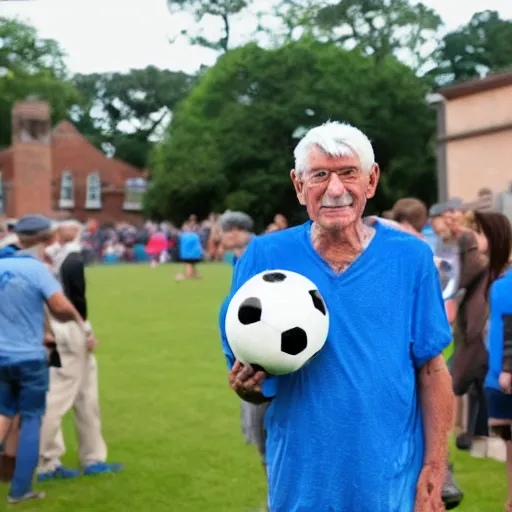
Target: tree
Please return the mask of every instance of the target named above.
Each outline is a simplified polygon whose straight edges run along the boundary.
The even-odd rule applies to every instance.
[[[95,144],[106,152],[142,168],[148,165],[148,155],[154,142],[162,137],[169,122],[175,105],[188,93],[195,79],[185,73],[159,69],[153,66],[149,66],[144,69],[135,69],[125,73],[111,73],[84,75],[75,75],[73,81],[85,100],[81,108],[74,111],[74,118],[77,128]]]
[[[55,40],[39,38],[34,28],[18,20],[0,18],[0,147],[7,146],[11,143],[11,110],[16,101],[24,99],[30,95],[36,95],[50,103],[53,121],[57,122],[67,117],[70,108],[80,102],[80,97],[77,91],[67,78],[67,71],[63,61],[64,53]]]
[[[423,3],[412,4],[407,0],[341,0],[337,3],[320,9],[317,16],[317,24],[329,34],[329,40],[342,44],[346,48],[353,48],[366,55],[373,55],[376,60],[380,61],[391,55],[399,57],[409,64],[411,68],[418,73],[422,73],[432,57],[432,51],[427,48],[438,36],[438,31],[442,23],[441,19],[435,11],[427,7]]]
[[[436,58],[439,63],[430,73],[436,80],[439,85],[444,85],[456,81],[483,76],[492,71],[499,71],[512,67],[512,20],[505,20],[501,19],[498,12],[489,10],[474,14],[469,23],[457,30],[449,33],[445,36],[437,52]]]
[[[152,156],[153,183],[147,195],[147,212],[156,216],[181,221],[192,212],[201,215],[227,208],[245,210],[256,218],[260,227],[279,211],[298,221],[304,213],[297,203],[288,175],[293,165],[292,154],[298,132],[332,118],[347,121],[363,129],[371,138],[383,170],[382,184],[371,208],[380,211],[390,206],[395,199],[413,193],[429,202],[435,197],[434,158],[429,142],[435,131],[435,117],[424,101],[426,89],[410,69],[388,56],[376,67],[374,59],[307,38],[273,50],[264,50],[253,43],[231,51],[221,57],[213,68],[208,70],[186,99],[178,106],[166,138]]]
[[[225,53],[230,49],[231,26],[232,17],[247,8],[251,0],[167,0],[169,8],[172,14],[181,13],[188,13],[194,16],[196,23],[196,31],[182,30],[181,35],[186,36],[192,44],[199,45],[220,52]],[[216,18],[221,22],[222,28],[222,34],[218,39],[212,40],[205,37],[201,25],[206,17],[207,23],[209,18]]]

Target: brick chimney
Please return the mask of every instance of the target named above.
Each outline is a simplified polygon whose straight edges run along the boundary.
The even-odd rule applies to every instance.
[[[50,215],[52,208],[52,186],[51,127],[50,110],[48,104],[35,97],[29,97],[24,101],[15,103],[12,113],[12,160],[13,164],[12,181],[13,188],[11,197],[13,202],[13,210],[16,217],[20,217],[27,214],[37,214]]]

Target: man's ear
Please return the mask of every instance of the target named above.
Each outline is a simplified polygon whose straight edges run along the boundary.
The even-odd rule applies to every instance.
[[[305,206],[306,203],[304,195],[304,185],[303,181],[299,178],[298,178],[294,169],[292,169],[290,173],[290,176],[295,189],[298,200],[301,205]]]
[[[380,176],[380,169],[378,164],[374,163],[371,171],[369,175],[369,181],[368,186],[366,192],[366,198],[369,199],[374,197],[379,180]]]

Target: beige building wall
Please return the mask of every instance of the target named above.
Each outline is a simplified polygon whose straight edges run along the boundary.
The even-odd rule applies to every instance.
[[[445,98],[443,109],[444,133],[438,133],[438,142],[443,151],[437,153],[442,155],[442,162],[438,161],[439,173],[439,179],[444,181],[441,187],[448,198],[459,197],[465,201],[471,201],[475,199],[479,190],[486,186],[497,194],[509,188],[512,181],[512,83],[502,84],[493,88],[480,88],[485,79],[463,86],[467,89],[460,93],[460,85],[445,89],[446,93],[440,92]]]

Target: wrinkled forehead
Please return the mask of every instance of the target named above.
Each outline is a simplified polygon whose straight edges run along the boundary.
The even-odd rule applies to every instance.
[[[347,153],[343,155],[330,155],[325,153],[322,149],[317,146],[313,146],[309,153],[309,170],[317,170],[321,169],[326,170],[335,170],[347,168],[352,168],[361,169],[361,163],[360,159],[355,152],[347,149]]]

